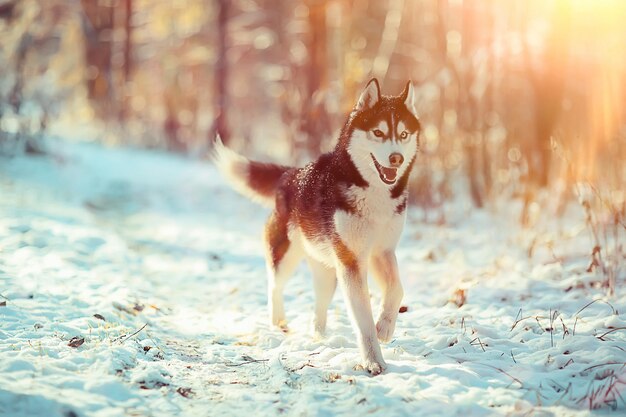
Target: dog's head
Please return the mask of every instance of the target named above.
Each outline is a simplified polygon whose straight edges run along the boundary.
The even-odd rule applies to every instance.
[[[416,115],[413,88],[410,80],[400,95],[396,96],[384,96],[380,94],[380,89],[377,79],[371,79],[361,94],[350,117],[350,135],[347,147],[349,155],[362,176],[371,183],[379,181],[388,186],[394,185],[408,169],[418,150],[418,142],[420,130],[420,123]]]

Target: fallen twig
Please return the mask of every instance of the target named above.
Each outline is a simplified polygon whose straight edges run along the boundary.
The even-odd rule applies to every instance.
[[[310,361],[303,362],[299,365],[290,368],[290,371],[293,372],[298,371],[306,367],[318,368],[316,367],[318,366],[313,365],[311,361],[309,360]]]
[[[236,367],[248,364],[255,363],[266,362],[270,360],[268,359],[255,359],[249,356],[245,355],[241,357],[244,359],[244,362],[236,363],[231,362],[227,363],[226,362],[226,366],[232,367]]]

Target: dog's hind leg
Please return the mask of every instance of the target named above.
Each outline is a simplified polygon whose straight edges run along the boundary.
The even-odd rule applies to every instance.
[[[287,234],[287,221],[286,216],[281,216],[274,211],[267,222],[265,230],[266,252],[266,259],[268,275],[268,304],[270,320],[271,325],[279,326],[282,330],[287,330],[283,298],[283,292],[285,284],[292,274],[303,256],[302,250],[290,241]]]
[[[313,282],[315,293],[315,314],[313,322],[313,329],[316,336],[322,336],[325,332],[327,320],[327,311],[334,294],[337,285],[337,281],[335,269],[327,266],[309,257],[307,260],[313,275]]]
[[[370,266],[375,280],[381,288],[382,292],[382,304],[380,314],[376,324],[377,336],[380,341],[387,342],[392,338],[401,301],[403,297],[403,290],[399,278],[397,262],[394,252],[390,250],[375,254],[370,257]]]

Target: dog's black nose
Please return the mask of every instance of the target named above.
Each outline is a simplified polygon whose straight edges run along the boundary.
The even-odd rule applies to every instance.
[[[398,167],[402,164],[404,160],[403,156],[399,153],[395,152],[397,153],[392,153],[389,157],[389,161],[391,165],[391,167],[397,168]]]

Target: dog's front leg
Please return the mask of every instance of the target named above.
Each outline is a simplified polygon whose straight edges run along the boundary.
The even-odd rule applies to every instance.
[[[358,340],[362,358],[362,363],[358,368],[366,370],[373,375],[377,375],[385,370],[386,364],[383,359],[374,324],[367,283],[367,274],[364,265],[358,265],[346,266],[342,265],[338,270],[339,279]]]
[[[392,338],[399,309],[403,296],[403,290],[399,278],[397,262],[394,251],[389,250],[371,256],[370,263],[372,270],[372,275],[382,289],[382,302],[381,311],[376,326],[377,333],[379,341],[388,342]]]

